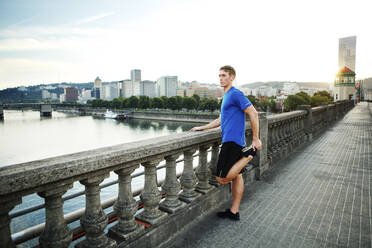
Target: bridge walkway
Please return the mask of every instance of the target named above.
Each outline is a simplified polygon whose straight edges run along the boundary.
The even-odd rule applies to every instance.
[[[162,246],[175,248],[196,247],[274,247],[354,247],[363,248],[372,247],[372,217],[371,213],[372,179],[372,103],[358,103],[344,118],[328,129],[319,137],[315,139],[307,146],[299,150],[287,159],[275,165],[261,181],[256,181],[246,187],[240,210],[241,220],[237,222],[227,219],[219,219],[214,213],[203,217],[195,222],[180,234]],[[229,203],[225,203],[220,210],[229,207]]]

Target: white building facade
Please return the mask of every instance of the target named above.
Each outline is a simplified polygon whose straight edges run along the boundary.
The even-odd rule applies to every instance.
[[[158,96],[165,96],[169,97],[176,96],[177,94],[177,87],[178,77],[176,76],[163,76],[157,80],[157,84]]]
[[[140,82],[140,95],[149,96],[151,98],[156,97],[156,82],[151,81],[147,80]]]

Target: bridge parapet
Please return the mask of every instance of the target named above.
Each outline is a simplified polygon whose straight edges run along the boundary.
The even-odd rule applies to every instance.
[[[225,191],[226,187],[217,187],[210,171],[215,172],[221,135],[219,129],[200,132],[188,132],[103,148],[0,168],[0,247],[12,247],[38,235],[41,247],[68,247],[74,237],[84,230],[87,238],[76,246],[93,247],[129,247],[148,244],[150,238],[152,246],[156,246],[171,236],[172,232],[176,232],[195,218],[185,217],[190,210],[194,214],[206,213],[215,207],[224,198],[217,198],[217,193]],[[287,156],[309,140],[314,133],[318,134],[328,126],[323,123],[333,121],[329,116],[337,116],[337,106],[340,111],[353,107],[347,101],[317,108],[305,107],[301,110],[266,117],[265,113],[260,115],[260,137],[263,142],[263,147],[245,176],[247,180],[262,176],[273,164]],[[11,235],[9,211],[21,202],[22,197],[36,193],[45,199],[45,225],[31,231],[27,230]],[[72,218],[62,214],[63,196],[72,186],[74,182],[79,182],[85,186],[86,201],[85,208]],[[100,184],[113,171],[119,176],[117,199],[112,201],[110,205],[100,201]],[[137,214],[138,202],[133,198],[131,173],[141,165],[144,169],[144,188],[140,194],[144,212]],[[157,168],[161,160],[165,160],[166,174],[161,193],[158,189]],[[179,182],[176,172],[176,159],[183,154],[184,168]],[[115,226],[111,227],[107,235],[103,233],[108,221],[108,216],[119,218]],[[70,222],[81,217],[81,226],[72,230],[67,226],[66,219]],[[199,162],[195,173],[193,169],[193,154],[199,150]],[[247,125],[246,132],[247,142],[251,142],[251,127]],[[114,212],[107,214],[102,209],[114,204]],[[208,162],[208,148],[212,148],[211,158]],[[165,200],[161,201],[163,192]]]

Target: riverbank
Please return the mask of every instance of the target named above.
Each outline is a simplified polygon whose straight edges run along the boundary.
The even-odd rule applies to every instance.
[[[202,123],[208,123],[213,120],[219,117],[219,113],[200,113],[192,112],[194,113],[184,112],[184,113],[177,111],[164,112],[158,111],[148,112],[150,111],[130,111],[132,112],[120,110],[118,111],[114,111],[115,113],[127,115],[129,118],[140,119],[154,120],[171,121],[187,122]],[[73,108],[69,109],[65,108],[56,108],[55,111],[67,113],[74,113],[78,114],[91,115],[97,117],[102,117],[103,119],[106,109],[77,109]]]

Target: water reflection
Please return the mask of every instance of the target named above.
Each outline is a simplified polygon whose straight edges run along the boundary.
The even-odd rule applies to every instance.
[[[190,130],[196,123],[166,121],[135,119],[130,118],[120,121],[89,116],[78,116],[74,114],[57,112],[53,112],[52,117],[40,117],[39,111],[6,111],[4,114],[4,121],[0,121],[0,159],[0,167],[2,166],[20,163],[78,152],[130,142],[140,142],[142,140]]]

